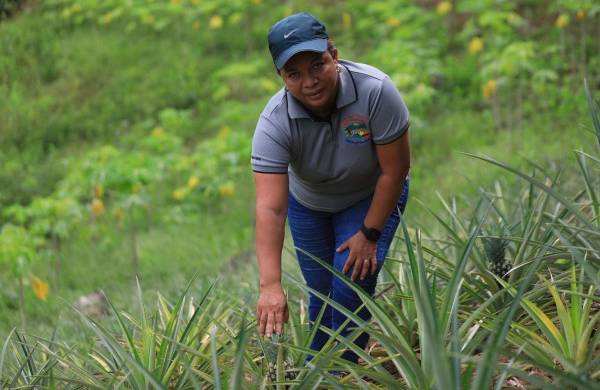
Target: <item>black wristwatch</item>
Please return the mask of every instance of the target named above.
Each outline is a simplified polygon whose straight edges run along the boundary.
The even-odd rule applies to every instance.
[[[381,235],[380,231],[374,228],[367,228],[363,223],[360,230],[362,230],[361,231],[369,241],[375,242],[379,239]]]

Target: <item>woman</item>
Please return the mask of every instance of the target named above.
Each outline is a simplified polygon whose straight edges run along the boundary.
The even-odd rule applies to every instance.
[[[257,305],[257,319],[261,336],[280,332],[288,317],[286,298],[281,286],[281,256],[286,215],[297,251],[299,265],[308,286],[355,312],[362,301],[350,287],[307,254],[317,257],[347,275],[369,294],[374,294],[377,277],[407,201],[410,159],[408,111],[399,93],[387,75],[373,67],[338,59],[338,54],[327,34],[325,26],[307,12],[287,17],[273,25],[268,34],[269,48],[277,71],[285,85],[268,103],[259,118],[253,140],[252,159],[256,190],[256,247],[260,276],[260,294]],[[347,318],[329,305],[324,310],[321,325],[336,331]],[[315,295],[309,294],[309,319],[312,325],[318,316],[324,302]],[[311,343],[312,350],[320,350],[329,337],[320,329]],[[363,332],[354,342],[362,348],[367,345],[368,335]],[[358,355],[346,350],[342,357],[356,363]],[[351,321],[341,332],[346,336],[356,324]],[[369,318],[369,312],[364,308],[358,313],[364,320]]]

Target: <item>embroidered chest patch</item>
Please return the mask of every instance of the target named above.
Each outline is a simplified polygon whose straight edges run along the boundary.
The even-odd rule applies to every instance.
[[[342,127],[346,138],[346,142],[353,143],[362,143],[366,142],[370,140],[371,136],[370,132],[367,126],[368,118],[364,116],[358,115],[350,115],[342,120]]]

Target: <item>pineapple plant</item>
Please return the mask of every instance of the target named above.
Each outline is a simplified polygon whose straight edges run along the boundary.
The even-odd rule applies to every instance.
[[[281,335],[273,334],[267,341],[264,351],[264,358],[266,363],[268,377],[271,382],[275,382],[287,380],[295,380],[297,373],[292,360],[287,354],[287,350],[283,347],[282,343],[284,340],[283,332]]]
[[[507,281],[509,277],[508,272],[511,270],[512,266],[511,262],[506,257],[507,240],[501,237],[489,237],[484,239],[484,247],[488,262],[490,271],[499,277]]]

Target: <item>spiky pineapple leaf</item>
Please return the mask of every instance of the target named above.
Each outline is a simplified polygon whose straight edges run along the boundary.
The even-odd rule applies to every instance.
[[[600,144],[600,109],[597,102],[594,99],[588,86],[587,79],[584,79],[584,83],[587,99],[588,105],[592,119],[593,124],[595,129],[599,144]]]

